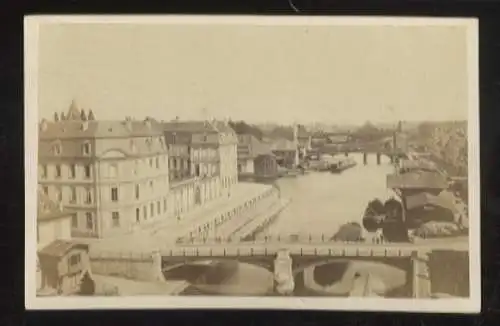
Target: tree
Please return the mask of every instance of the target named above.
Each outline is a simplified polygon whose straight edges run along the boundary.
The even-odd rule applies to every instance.
[[[59,121],[59,116],[57,112],[55,112],[54,115],[54,121],[57,121],[55,122]]]
[[[243,121],[238,121],[236,122],[232,121],[228,121],[229,125],[238,135],[248,134],[252,135],[258,139],[261,140],[263,135],[262,131],[258,128],[256,126],[250,125]]]
[[[87,117],[83,108],[81,111],[81,120],[83,121],[87,121]]]
[[[62,121],[66,120],[65,113],[63,112],[61,112],[60,120]]]
[[[428,122],[423,122],[419,124],[418,129],[418,133],[420,137],[424,139],[428,139],[431,138],[434,130],[434,126],[432,126],[432,124]]]

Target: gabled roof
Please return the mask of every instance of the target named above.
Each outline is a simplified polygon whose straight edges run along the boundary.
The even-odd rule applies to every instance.
[[[453,201],[453,197],[449,196],[447,192],[443,192],[437,196],[426,192],[421,193],[416,195],[406,197],[406,204],[408,209],[412,209],[425,206],[430,205],[447,209],[453,212],[457,212],[457,208]]]
[[[420,171],[416,172],[412,172],[401,174],[392,174],[387,176],[387,187],[393,189],[444,189],[448,188],[448,184],[446,179],[441,175],[435,172],[429,172]]]
[[[403,160],[401,164],[403,164],[401,166],[403,169],[414,170],[432,171],[436,171],[438,170],[435,164],[429,161],[417,160]]]
[[[294,143],[294,142],[287,139],[281,138],[283,139],[279,139],[272,142],[271,146],[271,150],[274,151],[293,151],[297,150],[297,148]]]
[[[52,242],[37,252],[40,256],[61,257],[65,255],[69,251],[75,248],[81,248],[87,251],[89,246],[87,244],[79,243],[73,241],[56,239]]]
[[[250,134],[239,134],[238,137],[238,147],[242,148],[246,148],[248,151],[248,157],[255,157],[261,154],[267,154],[271,152],[271,145],[260,141],[254,136]]]

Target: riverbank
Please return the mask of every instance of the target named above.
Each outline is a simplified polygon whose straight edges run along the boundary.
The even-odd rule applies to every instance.
[[[99,239],[90,239],[84,238],[79,240],[89,245],[91,253],[99,254],[100,252],[104,252],[108,254],[113,252],[120,253],[133,253],[137,254],[144,253],[150,253],[166,246],[174,245],[177,240],[182,237],[203,237],[204,234],[209,234],[210,230],[223,223],[224,218],[228,216],[236,218],[252,207],[251,202],[255,205],[259,205],[260,201],[265,198],[265,194],[276,189],[269,185],[246,183],[240,183],[233,187],[233,193],[231,197],[221,199],[202,207],[198,208],[190,214],[185,214],[181,220],[173,219],[161,221],[151,224],[146,227],[136,229],[131,233],[116,236],[111,238]]]

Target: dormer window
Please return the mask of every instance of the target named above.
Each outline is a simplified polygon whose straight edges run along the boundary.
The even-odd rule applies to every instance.
[[[44,118],[41,122],[39,127],[41,131],[46,131],[48,126],[48,124],[46,120]]]
[[[60,143],[57,143],[53,145],[52,150],[53,148],[53,153],[56,155],[61,155],[62,151],[62,147]]]
[[[84,155],[90,155],[91,150],[91,146],[89,142],[87,142],[82,145],[82,151]]]

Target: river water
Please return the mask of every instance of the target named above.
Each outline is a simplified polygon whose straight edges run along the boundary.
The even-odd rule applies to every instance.
[[[350,156],[358,162],[356,166],[339,174],[335,174],[328,172],[313,172],[293,178],[283,178],[277,181],[283,197],[291,198],[291,203],[268,228],[261,235],[277,236],[296,235],[323,235],[330,237],[338,230],[340,226],[348,222],[361,222],[363,213],[368,202],[376,197],[384,200],[394,194],[386,189],[386,175],[394,170],[388,157],[382,156],[380,165],[378,165],[374,154],[368,156],[368,164],[364,166],[362,154],[350,154]],[[211,294],[237,294],[242,295],[255,293],[257,287],[261,288],[260,293],[264,294],[272,288],[272,275],[264,269],[245,264],[239,264],[238,268],[220,284],[204,284],[205,292],[209,285]],[[184,294],[196,294],[199,290],[192,287]],[[386,275],[391,275],[391,271],[387,270]],[[394,275],[401,272],[397,270]]]
[[[381,164],[377,165],[375,155],[368,155],[368,165],[363,165],[363,154],[349,154],[358,164],[354,167],[339,174],[327,172],[314,172],[294,178],[282,178],[277,181],[283,196],[291,198],[291,203],[280,215],[278,219],[265,231],[265,235],[288,235],[292,234],[333,235],[340,226],[348,222],[361,222],[363,213],[368,202],[376,197],[385,200],[394,193],[386,188],[386,175],[393,172],[394,168],[390,163],[389,157],[381,156]]]

